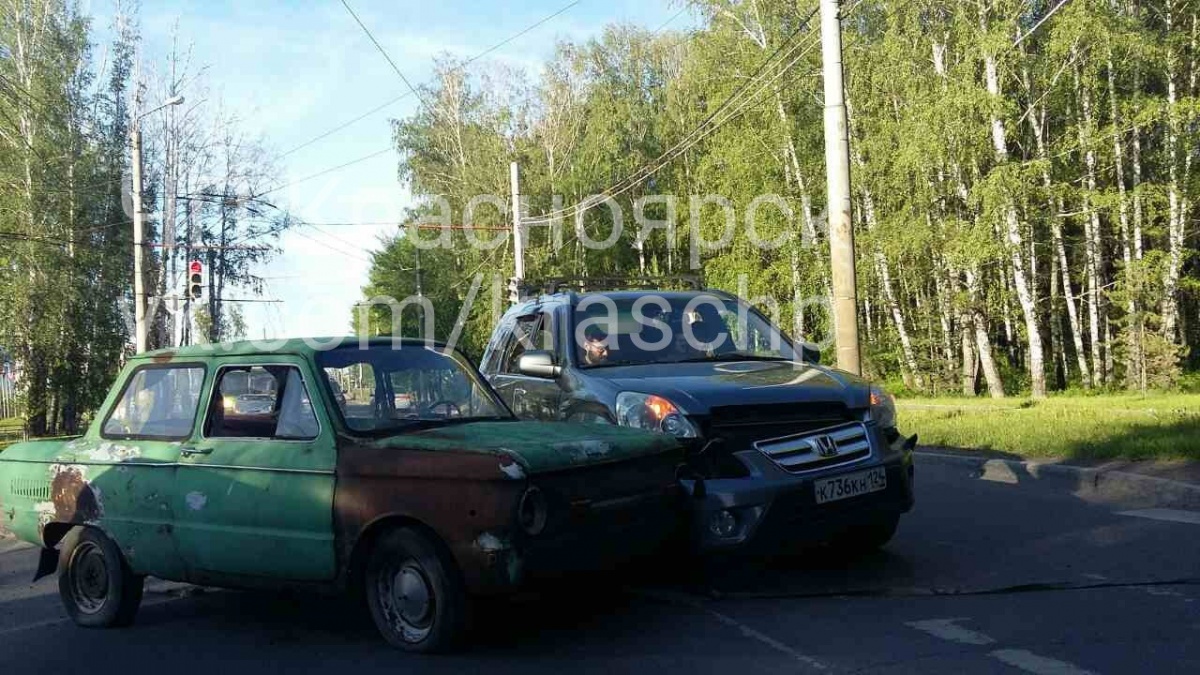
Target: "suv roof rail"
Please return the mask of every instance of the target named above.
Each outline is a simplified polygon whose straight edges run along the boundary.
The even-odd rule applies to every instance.
[[[532,291],[539,291],[543,294],[550,295],[568,292],[597,292],[623,290],[656,289],[663,290],[689,290],[700,291],[705,290],[701,275],[636,276],[562,277],[555,277],[526,282],[526,287]]]

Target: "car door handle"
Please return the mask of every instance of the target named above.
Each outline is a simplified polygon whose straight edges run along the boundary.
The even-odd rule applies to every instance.
[[[181,456],[185,458],[201,455],[206,455],[210,454],[214,451],[211,447],[201,448],[186,446],[181,448]]]

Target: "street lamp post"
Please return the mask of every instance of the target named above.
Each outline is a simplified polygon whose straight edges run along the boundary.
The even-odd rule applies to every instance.
[[[161,105],[145,113],[134,115],[130,135],[132,170],[132,181],[131,198],[133,214],[134,296],[136,353],[142,353],[148,350],[148,331],[146,313],[146,299],[144,279],[144,256],[145,252],[144,231],[144,215],[142,201],[143,184],[142,179],[142,138],[140,128],[141,119],[166,107],[179,105],[184,102],[184,97],[179,94],[170,98]]]

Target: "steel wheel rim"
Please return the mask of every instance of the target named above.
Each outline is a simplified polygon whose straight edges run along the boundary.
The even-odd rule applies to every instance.
[[[93,542],[85,541],[78,544],[72,554],[68,570],[72,600],[81,613],[92,615],[101,611],[107,601],[109,593],[109,584],[108,565],[102,550]]]
[[[415,560],[408,560],[398,565],[389,566],[380,572],[377,584],[377,591],[382,612],[390,628],[407,643],[417,643],[427,638],[432,630],[437,608],[434,588],[421,566]]]

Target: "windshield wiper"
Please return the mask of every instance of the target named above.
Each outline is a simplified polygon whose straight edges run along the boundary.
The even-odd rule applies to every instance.
[[[668,362],[672,363],[728,362],[751,361],[776,362],[790,362],[793,360],[783,356],[777,355],[764,355],[741,353],[729,353],[725,354],[719,354],[694,357]]]
[[[411,420],[408,425],[400,427],[402,429],[409,429],[414,426],[418,428],[427,428],[439,426],[489,421],[508,421],[514,419],[506,416],[472,416],[470,417],[425,418]]]

